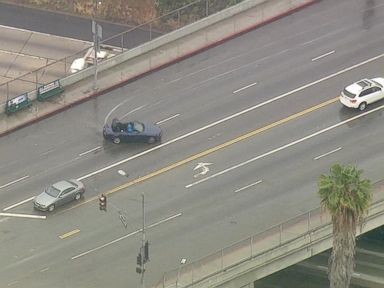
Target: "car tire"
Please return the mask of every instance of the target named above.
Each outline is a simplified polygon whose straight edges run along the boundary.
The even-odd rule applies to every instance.
[[[364,102],[360,103],[360,105],[358,107],[359,110],[362,111],[366,109],[367,105],[367,103],[365,102]]]
[[[55,205],[53,204],[49,206],[47,210],[49,211],[47,212],[53,212],[55,209]]]
[[[114,137],[112,141],[113,141],[114,144],[120,144],[121,143],[121,139],[118,137]]]
[[[74,199],[76,200],[74,201],[77,201],[81,199],[82,195],[81,193],[78,193],[76,194]]]
[[[152,137],[148,137],[147,142],[148,144],[152,144],[155,143],[156,140],[155,137],[151,136]]]

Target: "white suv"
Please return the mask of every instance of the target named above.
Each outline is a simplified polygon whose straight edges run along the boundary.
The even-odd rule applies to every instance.
[[[367,79],[363,79],[356,82],[346,87],[341,93],[340,98],[340,102],[344,105],[351,108],[357,108],[361,111],[365,109],[367,105],[375,102],[379,100],[384,98],[384,92],[383,88],[384,84],[384,78],[377,77],[379,78]]]

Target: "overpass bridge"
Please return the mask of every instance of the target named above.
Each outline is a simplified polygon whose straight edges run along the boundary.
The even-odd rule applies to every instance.
[[[251,236],[228,247],[224,248],[193,263],[181,265],[176,269],[165,274],[162,280],[154,287],[159,288],[245,288],[254,288],[254,282],[258,280],[327,250],[332,247],[332,227],[330,215],[319,207],[273,227],[261,233]],[[374,184],[373,202],[370,207],[367,215],[362,226],[358,228],[357,236],[384,225],[384,181]]]

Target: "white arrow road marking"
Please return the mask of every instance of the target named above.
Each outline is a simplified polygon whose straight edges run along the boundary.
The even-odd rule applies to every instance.
[[[195,171],[196,170],[200,169],[202,170],[198,173],[194,175],[194,178],[198,177],[198,176],[207,174],[209,172],[209,168],[206,166],[214,164],[212,163],[205,163],[201,162],[197,164],[193,170]]]

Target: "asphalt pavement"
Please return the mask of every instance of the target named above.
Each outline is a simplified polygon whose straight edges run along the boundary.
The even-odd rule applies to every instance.
[[[104,94],[147,74],[155,71],[173,63],[174,62],[167,63],[134,77],[128,78],[123,77],[125,71],[135,67],[128,61],[98,74],[97,81],[97,89],[94,89],[94,77],[90,77],[66,87],[64,93],[51,100],[43,102],[34,101],[34,104],[25,109],[9,115],[0,112],[0,136],[8,134],[18,129],[25,127],[90,99]],[[48,30],[56,27],[44,28],[42,24],[37,24],[39,17],[53,17],[49,14],[38,10],[31,10],[34,12],[30,15],[23,9],[20,10],[20,16],[25,14],[25,18],[18,24],[10,17],[16,8],[14,6],[6,4],[0,4],[0,20],[0,24],[8,23],[8,25],[15,25],[15,27],[29,27],[34,28],[42,32],[52,32],[52,30]],[[238,14],[230,19],[225,20],[215,25],[223,27],[220,32],[228,35],[222,35],[223,39],[229,39],[237,36],[239,32],[234,32],[226,28],[226,22],[249,22],[249,27],[257,27],[265,24],[264,22],[256,24],[254,22],[259,20],[248,16],[257,13],[257,8],[252,8],[247,11]],[[80,26],[86,25],[82,21],[90,21],[79,18],[78,22],[72,23],[66,19],[65,15],[58,16],[57,21],[68,33],[72,33],[75,28],[71,25]],[[195,54],[203,50],[212,46],[202,48],[197,46],[196,49],[189,47]],[[285,12],[266,21],[268,22],[286,15]],[[197,32],[192,35],[197,39],[202,36]],[[79,38],[88,39],[85,35],[78,35]],[[2,17],[1,13],[5,13],[6,16]],[[61,27],[58,31],[63,31]],[[315,2],[309,1],[308,4]],[[65,36],[64,32],[60,35]],[[295,10],[289,12],[294,12]]]

